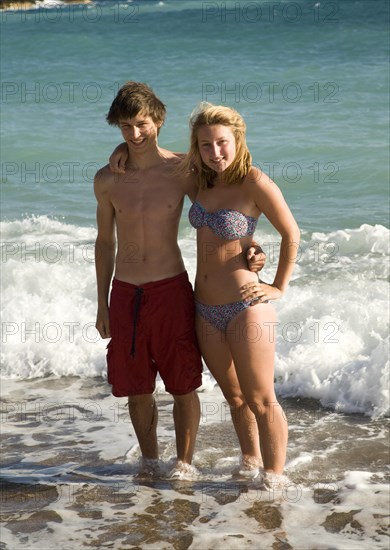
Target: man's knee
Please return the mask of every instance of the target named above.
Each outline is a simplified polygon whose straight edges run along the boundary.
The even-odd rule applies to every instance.
[[[128,399],[128,405],[130,410],[134,410],[139,408],[150,407],[154,407],[155,405],[155,400],[153,394],[140,394],[142,395],[137,395],[129,396]]]
[[[188,393],[180,395],[174,394],[172,394],[172,396],[176,405],[181,406],[187,406],[192,403],[198,403],[199,399],[198,395],[196,391],[192,391]]]

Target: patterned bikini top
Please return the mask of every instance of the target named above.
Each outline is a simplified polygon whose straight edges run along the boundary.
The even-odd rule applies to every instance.
[[[204,226],[208,226],[219,238],[226,240],[233,240],[253,235],[257,224],[257,219],[246,215],[238,211],[230,209],[222,209],[209,213],[204,208],[197,200],[192,205],[189,211],[189,221],[194,228],[198,229]]]

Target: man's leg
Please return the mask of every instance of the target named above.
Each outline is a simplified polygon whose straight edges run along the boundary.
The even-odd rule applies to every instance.
[[[128,400],[129,412],[132,423],[136,434],[143,458],[148,459],[158,459],[157,425],[158,415],[158,409],[153,394],[144,394],[142,395],[130,396]]]
[[[177,456],[178,460],[191,465],[195,444],[195,440],[199,425],[200,419],[200,404],[198,395],[196,390],[184,395],[173,395],[174,401],[173,414],[175,427]]]

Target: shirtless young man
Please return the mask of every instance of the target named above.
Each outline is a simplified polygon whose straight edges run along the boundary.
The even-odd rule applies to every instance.
[[[140,473],[148,475],[158,474],[157,409],[153,395],[157,371],[174,400],[173,414],[176,438],[177,463],[170,477],[182,478],[193,473],[191,464],[200,416],[199,398],[195,390],[201,385],[202,363],[196,340],[194,322],[195,318],[193,294],[178,244],[178,229],[185,196],[194,200],[196,193],[195,182],[177,176],[177,166],[183,156],[158,147],[158,133],[164,122],[166,111],[164,105],[145,83],[128,82],[119,91],[106,117],[109,124],[119,126],[128,149],[128,159],[123,173],[113,173],[108,165],[97,172],[94,183],[94,189],[97,202],[97,225],[98,233],[95,246],[98,304],[96,326],[102,338],[111,338],[107,351],[108,379],[115,397],[128,397],[129,412],[142,454]],[[252,247],[248,252],[248,259],[257,261]],[[113,274],[112,288],[109,302],[110,287]]]

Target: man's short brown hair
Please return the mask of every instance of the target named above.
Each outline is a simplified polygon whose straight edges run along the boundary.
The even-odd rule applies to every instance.
[[[112,103],[109,111],[106,117],[107,122],[111,125],[119,125],[120,120],[133,118],[142,112],[146,116],[150,116],[155,123],[161,126],[165,122],[166,110],[165,106],[161,101],[154,93],[152,89],[147,84],[139,82],[128,81],[121,87]]]

